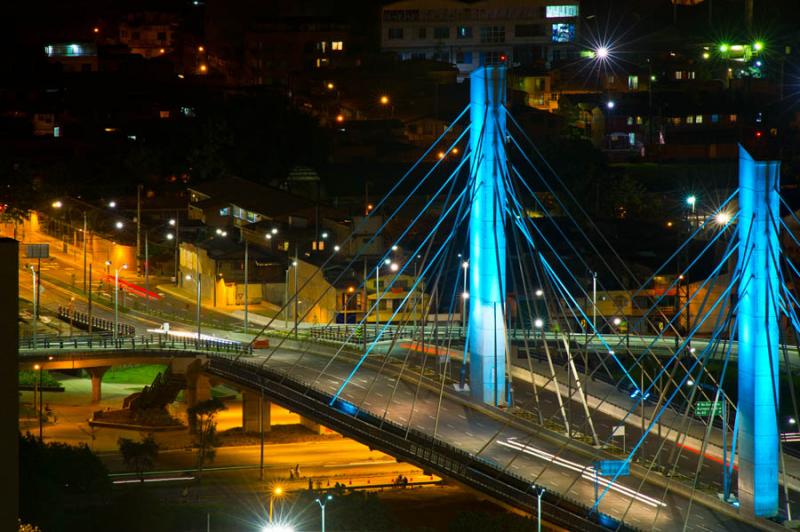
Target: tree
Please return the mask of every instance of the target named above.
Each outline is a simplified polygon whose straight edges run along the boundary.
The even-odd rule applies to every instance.
[[[111,498],[111,486],[107,470],[100,459],[86,445],[72,446],[60,443],[41,443],[29,433],[20,437],[19,458],[20,462],[19,515],[23,523],[28,523],[49,531],[66,529],[65,523],[84,509],[104,504]]]
[[[199,402],[189,408],[187,412],[190,420],[190,426],[194,427],[195,444],[198,448],[197,463],[197,474],[198,482],[200,482],[204,465],[213,461],[215,457],[218,440],[216,429],[216,414],[221,411],[226,409],[224,404],[219,398],[211,398],[213,399]]]
[[[139,442],[126,438],[119,438],[118,441],[119,450],[127,467],[135,471],[140,480],[143,481],[143,474],[145,470],[152,468],[159,452],[159,445],[150,434]]]

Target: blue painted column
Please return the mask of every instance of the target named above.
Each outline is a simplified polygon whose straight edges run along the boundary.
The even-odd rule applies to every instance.
[[[777,229],[779,225],[779,185],[780,163],[776,161],[755,161],[741,145],[739,151],[739,267],[741,274],[739,287],[738,334],[738,404],[740,419],[739,442],[739,490],[740,511],[750,515],[768,517],[777,514],[779,489],[778,481],[779,443],[777,416],[779,358],[778,302],[779,288],[778,264],[779,243]]]
[[[480,68],[471,73],[471,119],[470,146],[472,154],[471,173],[473,179],[470,217],[469,318],[469,337],[470,387],[473,400],[503,406],[506,402],[506,342],[504,321],[506,258],[505,226],[506,222],[506,192],[502,181],[507,169],[505,148],[506,126],[505,114],[506,90],[506,68],[497,66]]]

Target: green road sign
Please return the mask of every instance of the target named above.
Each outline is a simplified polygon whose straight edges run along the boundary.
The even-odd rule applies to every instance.
[[[713,416],[722,415],[722,401],[717,402],[715,406],[713,401],[698,401],[694,407],[694,412],[696,416],[707,416],[712,415],[712,408],[713,406]]]

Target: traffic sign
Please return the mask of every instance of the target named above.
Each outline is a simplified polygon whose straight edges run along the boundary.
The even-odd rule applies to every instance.
[[[707,416],[711,415],[716,416],[722,414],[722,402],[717,400],[716,404],[712,401],[698,401],[694,407],[694,412],[696,416]],[[713,408],[713,414],[712,411],[712,406]]]
[[[595,467],[598,474],[602,476],[626,476],[630,475],[630,462],[625,460],[603,460],[595,462]]]
[[[49,244],[45,243],[41,244],[26,244],[26,258],[35,258],[40,259],[45,258],[49,258]]]

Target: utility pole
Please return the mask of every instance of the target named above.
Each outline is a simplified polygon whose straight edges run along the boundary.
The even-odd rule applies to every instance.
[[[149,273],[149,242],[148,233],[149,232],[145,231],[145,264],[144,262],[145,270],[145,279],[146,301],[146,310],[149,311]]]
[[[244,239],[244,333],[247,334],[248,332],[248,322],[249,318],[248,313],[248,288],[249,256],[249,247],[247,239]]]
[[[141,267],[140,263],[141,259],[141,192],[143,187],[142,183],[137,186],[137,203],[136,216],[137,232],[136,249],[137,269],[137,273],[141,273]]]
[[[88,290],[88,332],[91,336],[93,330],[92,319],[92,264],[90,263],[88,267],[88,281],[89,279]]]
[[[83,290],[85,294],[87,291],[87,240],[88,236],[87,231],[87,214],[85,210],[83,212]]]
[[[298,279],[298,269],[299,265],[298,258],[297,242],[295,245],[294,272],[294,332],[295,340],[299,339],[298,338],[298,328],[299,306]]]

